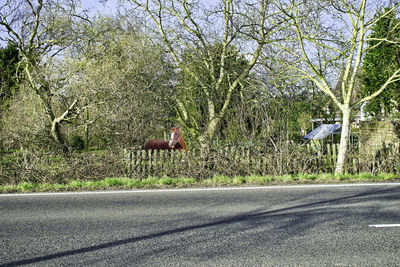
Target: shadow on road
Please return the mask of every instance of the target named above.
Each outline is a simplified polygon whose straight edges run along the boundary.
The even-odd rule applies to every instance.
[[[15,261],[0,265],[1,266],[15,266],[38,263],[64,257],[93,252],[120,246],[128,244],[132,244],[140,241],[154,239],[172,235],[202,229],[206,229],[212,227],[229,225],[237,223],[247,223],[255,225],[262,223],[269,219],[281,219],[290,216],[290,223],[282,227],[293,228],[293,231],[298,231],[305,227],[304,221],[310,214],[310,210],[315,211],[316,209],[320,210],[326,207],[326,205],[339,205],[349,201],[355,203],[374,200],[375,197],[377,201],[400,199],[399,187],[391,187],[391,188],[379,190],[370,190],[359,194],[338,198],[329,199],[325,200],[278,209],[272,210],[259,209],[229,217],[227,217],[207,223],[198,224],[155,233],[119,240],[91,246],[70,250],[60,252],[32,258],[28,259]],[[308,228],[316,226],[306,224]],[[400,218],[397,214],[396,219]]]

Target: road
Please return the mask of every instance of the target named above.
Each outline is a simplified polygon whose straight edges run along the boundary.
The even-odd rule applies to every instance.
[[[47,194],[0,195],[0,266],[17,266],[21,265],[40,266],[241,266],[400,266],[400,184],[365,185],[299,186],[168,190]]]

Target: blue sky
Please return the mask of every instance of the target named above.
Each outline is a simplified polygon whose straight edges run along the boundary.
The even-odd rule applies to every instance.
[[[94,13],[98,12],[104,14],[112,14],[116,9],[118,5],[118,0],[107,0],[105,4],[100,2],[99,0],[83,0],[81,3],[83,7],[89,9],[91,13],[92,12]]]
[[[116,10],[118,5],[118,0],[107,0],[105,4],[100,2],[100,0],[82,0],[81,2],[82,6],[90,11],[93,15],[97,13],[98,12],[102,14],[106,14],[109,15],[113,14]],[[0,40],[0,47],[5,47],[7,43]],[[5,33],[0,33],[1,34],[5,35],[3,34]]]
[[[119,0],[106,0],[105,4],[101,3],[100,0],[81,0],[81,2],[82,6],[88,9],[92,12],[95,13],[97,12],[108,15],[113,14],[116,10],[117,9]],[[202,0],[202,3],[209,5],[214,5],[220,0]],[[129,5],[129,3],[125,3],[125,5]]]

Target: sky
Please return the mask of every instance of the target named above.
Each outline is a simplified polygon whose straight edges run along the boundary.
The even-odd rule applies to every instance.
[[[104,14],[107,15],[111,15],[115,13],[117,9],[119,0],[108,0],[104,3],[100,3],[105,1],[95,0],[82,0],[81,3],[83,7],[87,9],[94,15],[98,13]],[[0,40],[0,47],[4,47],[8,44],[5,42]],[[3,34],[5,33],[0,33],[1,34],[5,35]]]
[[[97,0],[81,0],[81,4],[92,12],[94,13],[99,12],[99,13],[107,15],[111,15],[116,11],[118,7],[118,3],[122,1],[118,0],[106,0],[105,3],[100,3],[105,1]],[[217,1],[218,0],[201,0],[202,3],[208,5],[215,5]],[[128,5],[130,4],[128,3],[124,3]]]
[[[102,14],[110,15],[114,13],[117,9],[118,5],[118,0],[108,0],[104,3],[101,3],[100,0],[83,0],[81,3],[85,9],[86,7],[90,12],[94,14],[98,12]]]

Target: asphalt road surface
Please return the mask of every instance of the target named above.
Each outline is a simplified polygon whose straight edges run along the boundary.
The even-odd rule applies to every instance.
[[[400,184],[376,184],[372,185],[298,186],[277,187],[200,189],[177,190],[49,194],[0,195],[0,266],[30,265],[35,266],[244,266],[400,266]]]

